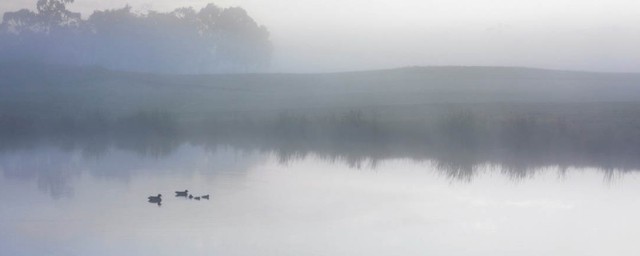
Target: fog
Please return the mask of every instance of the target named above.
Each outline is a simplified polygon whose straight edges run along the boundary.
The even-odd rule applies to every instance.
[[[466,65],[521,66],[562,69],[623,72],[640,72],[640,52],[635,45],[640,45],[640,3],[627,0],[592,0],[579,2],[567,0],[520,1],[494,0],[472,1],[386,1],[290,0],[268,1],[249,0],[239,1],[224,0],[213,2],[220,7],[241,6],[260,24],[268,27],[274,46],[274,54],[268,72],[321,72],[374,69],[419,65]],[[94,10],[121,8],[128,4],[137,12],[153,11],[170,11],[179,7],[191,6],[197,9],[204,7],[210,0],[175,1],[123,0],[112,1],[79,0],[69,6],[69,10],[81,12],[86,19]],[[36,1],[9,0],[0,2],[0,12],[12,11],[22,8],[34,9]]]
[[[272,49],[267,28],[259,25],[241,8],[221,8],[213,4],[209,4],[199,9],[191,8],[178,8],[169,12],[160,12],[150,11],[144,14],[133,11],[130,6],[114,9],[96,10],[87,18],[82,18],[80,13],[74,12],[66,8],[74,0],[38,0],[35,11],[24,9],[5,13],[0,28],[0,57],[4,63],[34,63],[70,66],[96,66],[118,70],[163,73],[215,73],[254,72],[262,70],[268,66]]]
[[[330,160],[344,161],[356,166],[364,162],[403,158],[436,161],[447,175],[465,178],[473,175],[477,167],[488,163],[502,167],[514,176],[524,176],[541,168],[552,167],[586,167],[612,171],[634,172],[640,169],[639,117],[640,75],[555,71],[520,68],[451,68],[409,68],[392,70],[330,74],[277,74],[157,75],[109,71],[96,68],[90,69],[38,67],[31,65],[0,67],[0,111],[0,152],[31,148],[43,144],[66,149],[79,149],[91,155],[101,155],[113,146],[146,155],[166,156],[185,144],[203,145],[209,148],[228,146],[249,151],[276,152],[283,161],[311,154]]]
[[[640,4],[629,1],[442,1],[322,1],[296,0],[196,1],[2,0],[0,33],[0,246],[7,255],[489,255],[637,255],[640,213],[640,79]]]

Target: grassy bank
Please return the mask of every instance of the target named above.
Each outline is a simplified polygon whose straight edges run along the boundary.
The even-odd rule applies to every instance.
[[[33,72],[23,72],[24,66],[2,66],[0,81],[0,134],[3,150],[28,148],[46,143],[99,155],[112,147],[127,148],[146,155],[166,155],[183,143],[199,144],[209,147],[230,146],[241,149],[277,152],[283,161],[309,154],[316,154],[328,159],[348,161],[353,164],[391,158],[407,158],[436,161],[456,176],[467,176],[480,164],[498,164],[517,175],[525,175],[522,171],[547,166],[574,166],[626,170],[640,169],[640,161],[635,159],[640,151],[640,76],[635,74],[616,74],[552,71],[532,69],[467,67],[413,68],[393,70],[333,74],[261,74],[198,76],[174,76],[113,72],[101,69],[77,69],[54,67],[35,67]]]

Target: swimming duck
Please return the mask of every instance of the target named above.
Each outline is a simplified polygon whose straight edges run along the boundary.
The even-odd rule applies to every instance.
[[[203,199],[207,199],[208,201],[210,197],[208,193],[207,195],[204,195],[200,197]]]
[[[193,196],[191,194],[187,197],[190,199],[193,199]]]
[[[194,197],[195,200],[200,200],[200,197]]]
[[[148,197],[148,201],[152,203],[160,203],[162,201],[161,196],[161,194],[156,195],[158,196],[150,196]]]
[[[174,192],[176,193],[176,197],[187,197],[188,193],[188,190],[184,190],[186,191],[178,191]]]

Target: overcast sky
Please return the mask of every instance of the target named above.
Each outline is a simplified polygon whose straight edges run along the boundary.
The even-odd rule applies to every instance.
[[[184,6],[202,7],[211,1],[222,7],[237,6],[245,8],[259,23],[269,27],[275,46],[275,54],[272,66],[273,72],[322,72],[371,69],[421,65],[467,65],[522,66],[563,69],[629,72],[640,72],[640,0],[543,0],[525,1],[503,0],[217,0],[77,0],[68,9],[81,12],[85,17],[96,9],[119,8],[129,3],[137,11],[152,10],[165,11]],[[22,8],[34,9],[36,0],[0,0],[1,13]]]

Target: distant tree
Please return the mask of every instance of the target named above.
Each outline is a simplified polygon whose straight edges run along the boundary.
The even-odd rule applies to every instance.
[[[220,8],[211,3],[199,11],[189,8],[180,8],[168,13],[151,11],[146,14],[133,13],[130,6],[112,10],[96,11],[86,20],[81,19],[80,14],[71,12],[65,7],[74,0],[38,0],[36,12],[25,9],[4,14],[0,30],[0,56],[4,60],[33,61],[47,63],[75,65],[96,65],[116,69],[136,71],[186,73],[237,72],[256,71],[267,66],[271,55],[271,45],[267,28],[259,25],[241,8]]]
[[[2,24],[0,24],[0,57],[6,61],[35,61],[49,63],[57,59],[64,60],[65,64],[69,59],[73,59],[79,52],[79,48],[76,40],[78,36],[79,30],[82,26],[82,20],[80,14],[72,12],[66,9],[66,4],[74,2],[72,0],[39,0],[37,3],[37,13],[24,9],[14,12],[8,12],[4,14]]]
[[[66,9],[66,4],[74,3],[74,0],[38,0],[37,5],[38,16],[40,19],[40,23],[44,27],[48,29],[66,27],[79,27],[82,21],[80,13],[75,13],[70,11]]]
[[[73,0],[39,0],[37,3],[37,13],[31,11],[27,9],[23,9],[15,12],[8,12],[4,14],[2,23],[0,26],[1,32],[16,34],[27,33],[27,32],[48,34],[53,29],[67,27],[79,27],[81,22],[81,18],[80,14],[71,12],[66,9],[66,3],[73,3]]]

